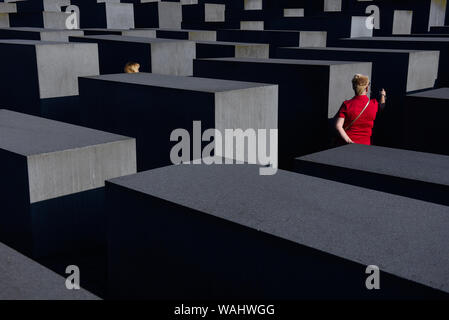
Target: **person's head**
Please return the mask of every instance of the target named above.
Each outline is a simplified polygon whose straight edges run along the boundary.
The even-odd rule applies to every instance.
[[[368,76],[367,76],[360,74],[356,74],[352,80],[353,90],[354,88],[355,95],[359,96],[362,95],[367,94],[370,83]]]
[[[124,72],[127,73],[138,73],[140,68],[140,64],[136,62],[129,62],[125,65],[124,70]]]

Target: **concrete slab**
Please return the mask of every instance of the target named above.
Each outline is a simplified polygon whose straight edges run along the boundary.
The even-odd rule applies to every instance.
[[[285,8],[283,12],[283,16],[288,18],[289,17],[304,17],[304,9],[302,8]]]
[[[449,155],[449,149],[446,141],[447,133],[447,120],[449,117],[449,88],[441,88],[439,89],[429,90],[414,94],[407,95],[405,99],[406,139],[406,147],[414,150]],[[436,116],[431,119],[433,120],[428,122],[422,120],[422,110],[431,110]]]
[[[137,61],[141,66],[140,71],[162,74],[188,76],[193,74],[193,60],[195,57],[195,43],[191,41],[164,39],[110,35],[95,35],[97,36],[73,37],[69,38],[71,42],[96,43],[98,46],[101,74],[110,74],[123,72],[125,64],[130,61]]]
[[[79,30],[55,29],[35,28],[31,27],[19,27],[15,28],[0,29],[0,39],[19,39],[38,40],[47,41],[68,42],[68,36],[82,36],[84,35],[83,31]]]
[[[104,240],[104,225],[102,207],[104,205],[102,195],[105,180],[136,172],[135,139],[116,135],[14,112],[7,110],[0,110],[0,162],[5,171],[0,183],[2,210],[0,214],[0,237],[2,241],[31,256],[43,256],[72,249],[78,245],[93,245]]]
[[[10,25],[9,14],[7,13],[0,13],[0,27],[3,28],[8,28]]]
[[[135,24],[136,28],[175,28],[180,29],[183,18],[182,4],[178,2],[151,2],[147,3],[134,4],[134,14]]]
[[[98,50],[96,44],[67,43],[48,41],[22,40],[0,40],[0,59],[4,61],[22,61],[18,64],[5,64],[2,70],[0,81],[1,86],[0,99],[3,105],[13,110],[37,115],[41,114],[41,100],[78,95],[78,76],[89,75],[95,75],[99,73],[98,60]]]
[[[66,29],[66,22],[71,14],[69,13],[57,11],[44,11],[40,12],[35,12],[13,13],[9,13],[10,25],[12,27],[35,27],[39,28],[60,29]]]
[[[430,28],[430,33],[438,35],[439,34],[449,34],[449,26],[439,26],[437,27],[435,26]]]
[[[225,22],[225,15],[226,5],[218,3],[198,3],[200,4],[184,5],[182,7],[182,21],[196,21],[209,23],[212,22]]]
[[[279,48],[277,51],[277,58],[327,60],[334,59],[344,61],[369,61],[373,63],[372,83],[374,84],[373,92],[377,92],[383,88],[388,88],[389,95],[402,95],[407,92],[426,89],[433,88],[438,77],[439,55],[439,51],[429,51],[394,49],[377,49],[328,47],[326,48]],[[395,69],[395,77],[391,77],[391,70]]]
[[[339,46],[345,47],[368,48],[399,49],[428,50],[436,50],[440,51],[439,73],[438,86],[445,86],[449,85],[449,60],[445,58],[449,53],[449,38],[437,37],[428,38],[418,37],[379,37],[365,38],[344,39],[341,41]]]
[[[280,170],[276,175],[267,177],[259,176],[257,167],[245,165],[181,165],[157,169],[107,182],[107,194],[111,211],[109,265],[109,281],[112,297],[174,299],[236,299],[365,298],[423,298],[433,296],[446,296],[449,292],[448,275],[449,249],[444,245],[449,239],[449,217],[447,207]],[[367,290],[365,269],[369,264],[380,267],[381,290]],[[148,277],[141,278],[136,268],[146,270]]]
[[[270,45],[272,52],[278,47],[284,47],[288,46],[297,47],[326,47],[326,32],[302,31],[289,31],[267,30],[217,30],[217,40],[222,41],[257,43],[265,43]]]
[[[222,4],[209,3],[205,3],[204,6],[204,21],[207,22],[224,22],[225,20],[225,12],[226,6]]]
[[[99,300],[98,297],[83,289],[79,290],[68,290],[65,285],[66,279],[26,257],[14,250],[0,243],[0,300]]]
[[[327,37],[326,41],[328,45],[336,46],[338,43],[338,39],[363,36],[372,36],[373,30],[368,29],[366,26],[366,16],[364,16],[364,12],[357,15],[340,14],[329,12],[316,15],[310,15],[310,11],[308,11],[306,6],[304,17],[290,17],[279,19],[269,19],[265,21],[265,29],[272,30],[298,30],[311,32],[316,31],[326,32]]]
[[[99,3],[93,2],[87,2],[83,0],[71,0],[71,5],[77,5],[82,13],[80,13],[80,28],[97,28],[120,29],[131,29],[135,27],[134,10],[133,4],[127,3],[111,2],[111,1]]]
[[[411,34],[412,30],[413,11],[411,10],[395,10],[394,13],[392,34],[394,35],[401,34]]]
[[[216,41],[217,39],[216,30],[198,30],[176,29],[157,29],[156,32],[158,38],[175,39],[187,40],[200,41]]]
[[[244,10],[262,10],[263,8],[263,0],[244,0]]]
[[[87,29],[83,29],[84,35],[88,36],[93,35],[109,35],[130,36],[141,37],[156,38],[156,30],[154,29],[113,29],[91,28],[85,28]]]
[[[269,44],[249,43],[234,42],[212,41],[196,41],[196,57],[199,58],[231,57],[244,58],[254,58],[269,59]]]
[[[180,128],[187,130],[194,140],[193,121],[200,121],[203,129],[217,128],[222,134],[227,129],[277,129],[278,88],[276,85],[209,79],[160,75],[145,73],[136,74],[119,74],[80,78],[80,93],[84,125],[137,138],[138,162],[138,170],[145,170],[171,164],[170,151],[176,143],[169,141],[173,131]],[[189,159],[195,159],[196,154],[192,152]]]
[[[449,205],[447,195],[449,191],[449,157],[440,155],[380,147],[359,145],[355,144],[332,149],[301,157],[296,159],[296,171],[305,174],[376,190],[400,195],[425,201]]]
[[[13,13],[17,12],[17,8],[16,3],[12,3],[0,2],[0,13]]]
[[[17,12],[36,12],[40,11],[55,12],[61,12],[61,7],[70,5],[70,0],[36,0],[32,1],[18,1],[15,3],[17,7]]]
[[[240,29],[243,30],[264,30],[264,21],[240,21]]]
[[[371,75],[371,63],[309,60],[269,59],[229,58],[217,58],[213,59],[195,59],[194,64],[194,76],[222,79],[271,83],[279,85],[279,147],[280,165],[284,168],[291,168],[295,157],[315,151],[322,150],[327,146],[327,132],[328,118],[334,116],[340,107],[343,101],[353,97],[351,80],[355,73],[359,73]],[[310,136],[310,132],[314,132],[313,137]],[[295,141],[294,145],[290,141]]]

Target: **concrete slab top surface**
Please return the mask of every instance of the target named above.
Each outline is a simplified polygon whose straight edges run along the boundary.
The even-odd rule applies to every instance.
[[[73,38],[85,38],[97,40],[115,41],[124,42],[142,43],[149,44],[156,43],[179,42],[194,42],[189,40],[166,39],[160,38],[138,37],[131,36],[113,35],[88,35],[90,36],[76,37]]]
[[[0,31],[5,30],[17,31],[32,32],[82,32],[82,30],[78,29],[71,29],[73,30],[65,29],[53,29],[49,28],[29,27],[10,27],[8,28],[0,28]]]
[[[424,91],[419,93],[411,94],[408,96],[416,97],[429,98],[440,99],[449,100],[449,88],[438,88],[440,89],[436,89]],[[449,103],[448,106],[449,108]]]
[[[298,158],[300,160],[346,168],[408,179],[421,181],[449,186],[449,156],[382,147],[353,144],[308,155]]]
[[[71,45],[71,43],[55,41],[46,41],[34,40],[18,39],[4,40],[0,39],[0,44],[8,44],[27,45],[33,46],[50,45]]]
[[[70,290],[66,288],[65,283],[66,279],[10,248],[0,243],[0,300],[99,300],[98,297],[85,290]]]
[[[141,73],[121,74],[113,74],[85,77],[83,78],[115,82],[129,83],[139,85],[159,87],[193,91],[210,92],[210,93],[246,89],[267,86],[272,86],[275,84],[269,84],[246,82],[227,80],[179,76],[163,75],[151,73]]]
[[[268,34],[269,33],[281,33],[292,34],[296,33],[298,34],[302,32],[313,32],[315,31],[307,31],[289,30],[251,30],[233,29],[223,29],[217,31],[239,31],[243,33],[245,32],[264,33]],[[319,31],[319,30],[315,32],[324,32],[326,31]]]
[[[449,38],[441,37],[431,37],[427,38],[419,37],[359,37],[355,38],[344,38],[344,40],[363,41],[369,40],[370,41],[387,41],[404,42],[408,41],[423,42],[449,42]]]
[[[133,29],[136,30],[152,30],[161,31],[178,32],[217,32],[217,30],[212,30],[194,29],[184,29],[166,28],[157,28],[153,29],[150,28],[146,29]]]
[[[233,46],[269,46],[269,44],[267,43],[254,43],[240,42],[236,42],[218,41],[214,41],[196,40],[191,40],[198,44],[207,44],[214,45]]]
[[[401,49],[391,49],[369,48],[353,48],[349,47],[345,48],[341,47],[282,47],[282,49],[305,50],[311,50],[334,51],[342,51],[363,52],[367,52],[367,53],[371,52],[382,53],[401,53],[422,52],[427,52],[430,50]]]
[[[20,113],[4,109],[0,109],[0,148],[12,152],[26,156],[37,154],[47,153],[84,147],[131,139],[127,137],[87,128]]]
[[[449,213],[448,207],[308,176],[280,170],[274,176],[259,176],[259,167],[248,165],[180,165],[171,166],[110,180],[114,184],[167,201],[277,237],[357,262],[363,265],[377,265],[383,271],[445,291],[449,292]],[[148,209],[144,214],[153,214]]]
[[[124,29],[106,28],[83,28],[79,30],[86,31],[103,31],[108,32],[106,31],[118,32],[129,31],[136,30],[134,29]]]
[[[340,61],[318,60],[291,59],[281,59],[249,58],[234,58],[212,58],[198,59],[200,60],[223,61],[237,62],[260,63],[282,64],[297,65],[320,65],[324,66],[339,65],[345,65],[355,63],[367,63],[369,62],[347,61]]]

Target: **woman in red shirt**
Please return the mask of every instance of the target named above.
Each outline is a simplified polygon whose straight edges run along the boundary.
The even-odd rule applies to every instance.
[[[383,110],[385,104],[386,92],[383,88],[380,94],[380,103],[375,99],[371,99],[368,97],[368,93],[370,82],[368,77],[360,74],[356,74],[352,81],[353,88],[356,96],[350,100],[345,101],[341,107],[337,115],[336,125],[336,129],[343,141],[348,144],[355,143],[369,145],[371,144],[371,138],[374,121],[379,110]]]

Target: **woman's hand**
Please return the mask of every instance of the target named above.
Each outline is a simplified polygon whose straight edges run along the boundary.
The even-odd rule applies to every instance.
[[[346,141],[347,144],[354,144],[354,143],[348,136],[348,139]]]

